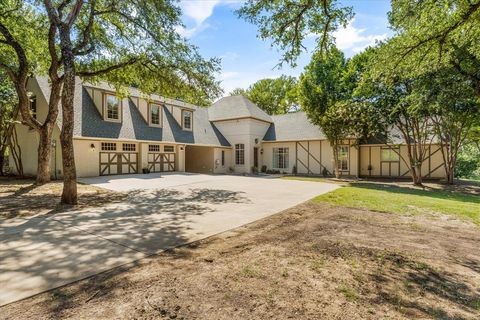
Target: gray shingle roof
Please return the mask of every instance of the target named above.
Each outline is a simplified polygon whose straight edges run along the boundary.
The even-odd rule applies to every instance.
[[[74,136],[98,138],[126,139],[195,144],[218,146],[230,146],[229,142],[223,137],[214,124],[208,120],[208,109],[196,107],[193,113],[193,131],[183,130],[167,108],[163,108],[163,118],[162,128],[152,127],[148,125],[133,102],[129,98],[127,103],[123,103],[122,114],[122,123],[109,122],[103,120],[94,103],[81,81],[77,81],[75,90],[74,111],[75,122],[74,129]],[[47,78],[37,78],[38,83],[47,100],[50,94],[50,86]],[[61,109],[57,123],[61,128]]]
[[[249,117],[257,119],[268,122],[272,122],[271,117],[252,102],[244,96],[239,95],[237,96],[231,96],[222,98],[213,104],[209,109],[209,117],[210,121],[228,120],[232,119]]]
[[[298,112],[280,115],[271,116],[273,121],[263,139],[265,141],[284,141],[307,140],[322,140],[326,138],[321,129],[317,126],[311,123],[304,112]]]

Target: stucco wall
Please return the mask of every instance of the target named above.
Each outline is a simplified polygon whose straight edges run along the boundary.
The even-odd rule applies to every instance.
[[[248,118],[242,119],[215,122],[216,126],[232,146],[232,153],[229,166],[233,168],[236,173],[250,173],[254,163],[254,158],[253,151],[255,146],[260,150],[261,146],[261,142],[270,125],[269,123],[253,119]],[[235,165],[235,144],[245,144],[245,165]],[[259,166],[261,166],[262,161],[259,150]]]
[[[204,173],[214,173],[214,148],[208,147],[203,147],[187,145],[185,151],[185,169],[187,172]]]
[[[232,159],[231,161],[232,155],[232,149],[222,148],[214,148],[214,173],[222,174],[229,173],[230,163],[231,165]],[[223,166],[221,160],[222,158],[222,150],[225,154],[225,162]]]
[[[281,143],[263,143],[262,146],[263,151],[261,164],[259,170],[264,164],[269,171],[273,169],[288,172],[286,173],[291,173],[296,161],[295,156],[295,142],[287,142]],[[273,168],[273,148],[289,148],[289,164],[288,168],[284,169]]]
[[[408,162],[408,154],[407,147],[403,145],[399,148],[401,157],[399,162],[381,162],[381,152],[382,146],[375,145],[369,146],[360,146],[361,154],[360,175],[366,177],[401,177],[405,178],[409,177],[409,170],[406,161]],[[437,178],[445,178],[445,172],[443,168],[443,159],[439,145],[430,145],[427,158],[422,165],[422,174],[424,177]],[[372,170],[368,170],[370,164]],[[387,148],[387,145],[382,147]]]
[[[18,143],[21,149],[23,170],[25,175],[30,176],[36,176],[38,160],[38,150],[39,136],[37,132],[21,124],[16,124],[16,130],[18,139]],[[55,125],[52,135],[52,140],[54,140],[56,145],[52,151],[51,166],[51,174],[52,178],[62,178],[62,162],[61,157],[60,134],[59,128]],[[27,90],[35,95],[37,108],[37,119],[43,123],[46,118],[48,110],[48,104],[36,81],[29,81],[27,85]],[[17,173],[13,159],[10,157],[9,161],[10,171],[16,174]]]
[[[306,174],[319,175],[323,174],[323,169],[326,168],[329,174],[333,174],[334,168],[333,150],[327,140],[314,140],[310,141],[285,142],[265,143],[262,144],[263,152],[262,162],[269,169],[274,169],[291,173],[293,169],[293,165],[297,167],[297,173],[302,174]],[[273,148],[289,147],[289,165],[288,169],[283,169],[273,168]],[[358,169],[358,150],[354,145],[354,140],[346,141],[342,144],[350,145],[349,154],[349,170],[341,173],[345,175],[356,176]]]

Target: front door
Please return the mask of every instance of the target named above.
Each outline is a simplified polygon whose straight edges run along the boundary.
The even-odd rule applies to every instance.
[[[254,153],[254,167],[258,168],[258,148],[256,147],[255,146],[253,151]]]

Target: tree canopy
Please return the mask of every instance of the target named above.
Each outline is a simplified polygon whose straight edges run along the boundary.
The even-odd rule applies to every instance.
[[[258,27],[258,36],[263,40],[267,39],[272,41],[272,46],[276,47],[282,51],[282,58],[279,65],[285,62],[294,66],[297,58],[305,49],[303,43],[306,38],[311,35],[315,35],[317,39],[318,50],[323,51],[333,44],[332,32],[336,30],[341,26],[345,26],[353,17],[352,7],[342,6],[338,0],[247,0],[237,12],[238,16],[242,18]]]
[[[428,0],[424,1],[392,0],[392,9],[389,13],[389,20],[391,28],[395,31],[395,36],[382,47],[382,53],[379,57],[378,72],[395,72],[414,77],[435,70],[439,70],[446,67],[453,67],[470,82],[479,97],[480,94],[480,1],[450,0]]]
[[[243,95],[247,97],[258,106],[267,113],[271,115],[279,114],[283,114],[296,111],[298,110],[297,85],[297,80],[295,77],[283,75],[274,79],[266,78],[268,79],[262,79],[249,86],[246,90],[238,88],[231,92],[231,95]]]

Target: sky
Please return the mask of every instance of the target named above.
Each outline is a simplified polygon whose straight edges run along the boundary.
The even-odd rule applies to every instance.
[[[217,57],[221,58],[221,72],[217,75],[226,96],[235,88],[246,88],[258,80],[266,78],[275,78],[283,74],[298,77],[308,63],[315,46],[315,37],[308,38],[305,44],[308,50],[299,57],[295,68],[285,65],[280,69],[276,68],[281,55],[276,48],[272,48],[269,40],[263,41],[257,38],[257,27],[237,17],[235,11],[243,2],[239,0],[181,0],[180,4],[183,14],[182,18],[185,28],[179,28],[179,32],[190,40],[191,44],[197,45],[204,58]],[[347,57],[351,57],[376,41],[385,39],[392,34],[388,27],[387,13],[390,8],[390,0],[343,0],[342,5],[352,6],[355,16],[345,29],[338,30],[335,35],[337,47],[343,51]]]

